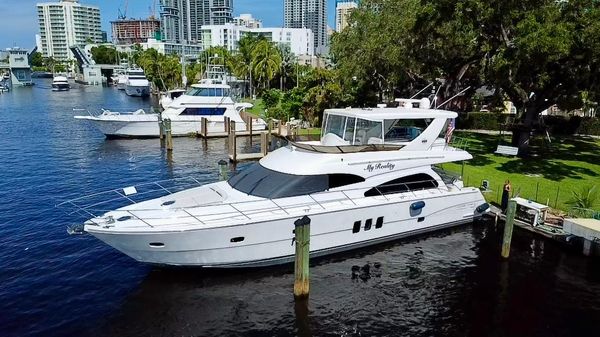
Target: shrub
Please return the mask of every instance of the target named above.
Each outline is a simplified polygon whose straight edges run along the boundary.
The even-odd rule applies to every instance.
[[[500,130],[503,128],[502,124],[511,116],[499,113],[475,112],[471,112],[466,114],[460,114],[457,119],[456,125],[458,129],[470,129],[493,130]]]
[[[282,96],[282,92],[276,89],[271,89],[266,91],[262,94],[262,99],[263,103],[266,108],[272,108],[278,106]]]

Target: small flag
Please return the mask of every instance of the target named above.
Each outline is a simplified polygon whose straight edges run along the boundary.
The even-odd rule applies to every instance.
[[[445,137],[446,144],[449,144],[451,140],[453,131],[454,131],[455,127],[455,118],[454,118],[449,121],[446,132]]]

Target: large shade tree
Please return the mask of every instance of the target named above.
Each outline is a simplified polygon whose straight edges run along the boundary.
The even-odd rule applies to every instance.
[[[577,107],[582,105],[582,92],[589,91],[596,97],[600,87],[600,33],[599,24],[600,18],[599,3],[595,0],[564,1],[550,0],[489,1],[477,0],[423,0],[414,30],[420,41],[417,56],[431,69],[451,78],[454,83],[475,78],[511,100],[519,112],[519,122],[513,130],[513,145],[518,146],[523,155],[527,154],[529,138],[541,112],[553,105]],[[456,75],[469,74],[464,79]]]
[[[442,79],[441,96],[449,97],[460,89],[470,85],[473,89],[483,84],[493,88],[496,95],[510,99],[520,111],[512,142],[521,149],[520,154],[527,154],[529,138],[541,111],[555,104],[572,108],[584,105],[583,98],[587,101],[597,100],[600,86],[600,2],[595,0],[402,0],[364,0],[350,18],[351,26],[333,37],[332,50],[335,62],[349,91],[360,101],[368,101],[371,93],[377,93],[380,101],[386,90],[397,95],[403,93],[402,87],[409,88]]]

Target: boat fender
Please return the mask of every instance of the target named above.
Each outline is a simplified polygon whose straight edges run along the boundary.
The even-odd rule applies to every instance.
[[[410,205],[410,215],[414,217],[415,216],[417,216],[421,214],[422,210],[425,206],[425,202],[423,201],[417,201],[419,202],[415,202]]]
[[[490,208],[490,206],[487,202],[480,205],[476,208],[476,212],[478,213],[482,213],[486,211]]]

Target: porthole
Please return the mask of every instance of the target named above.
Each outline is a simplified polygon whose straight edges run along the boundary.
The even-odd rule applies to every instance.
[[[173,204],[176,202],[173,200],[168,200],[170,201],[166,201],[161,204],[161,206],[168,206]]]
[[[383,221],[384,217],[378,217],[376,221],[375,228],[377,229],[382,227],[383,223]]]
[[[355,221],[354,223],[352,232],[354,233],[358,233],[360,231],[361,225],[361,221]]]
[[[118,218],[117,217],[117,221],[124,221],[131,220],[132,218],[132,216],[123,216]]]
[[[417,221],[420,222],[422,222],[426,219],[423,217],[419,217]]]
[[[233,237],[235,238],[231,238],[230,241],[231,243],[235,243],[244,241],[245,238],[243,237]]]
[[[149,246],[153,248],[162,248],[166,245],[164,243],[160,242],[153,242],[149,243]]]
[[[372,225],[372,219],[368,219],[365,221],[365,225],[364,230],[367,231],[371,229]]]

